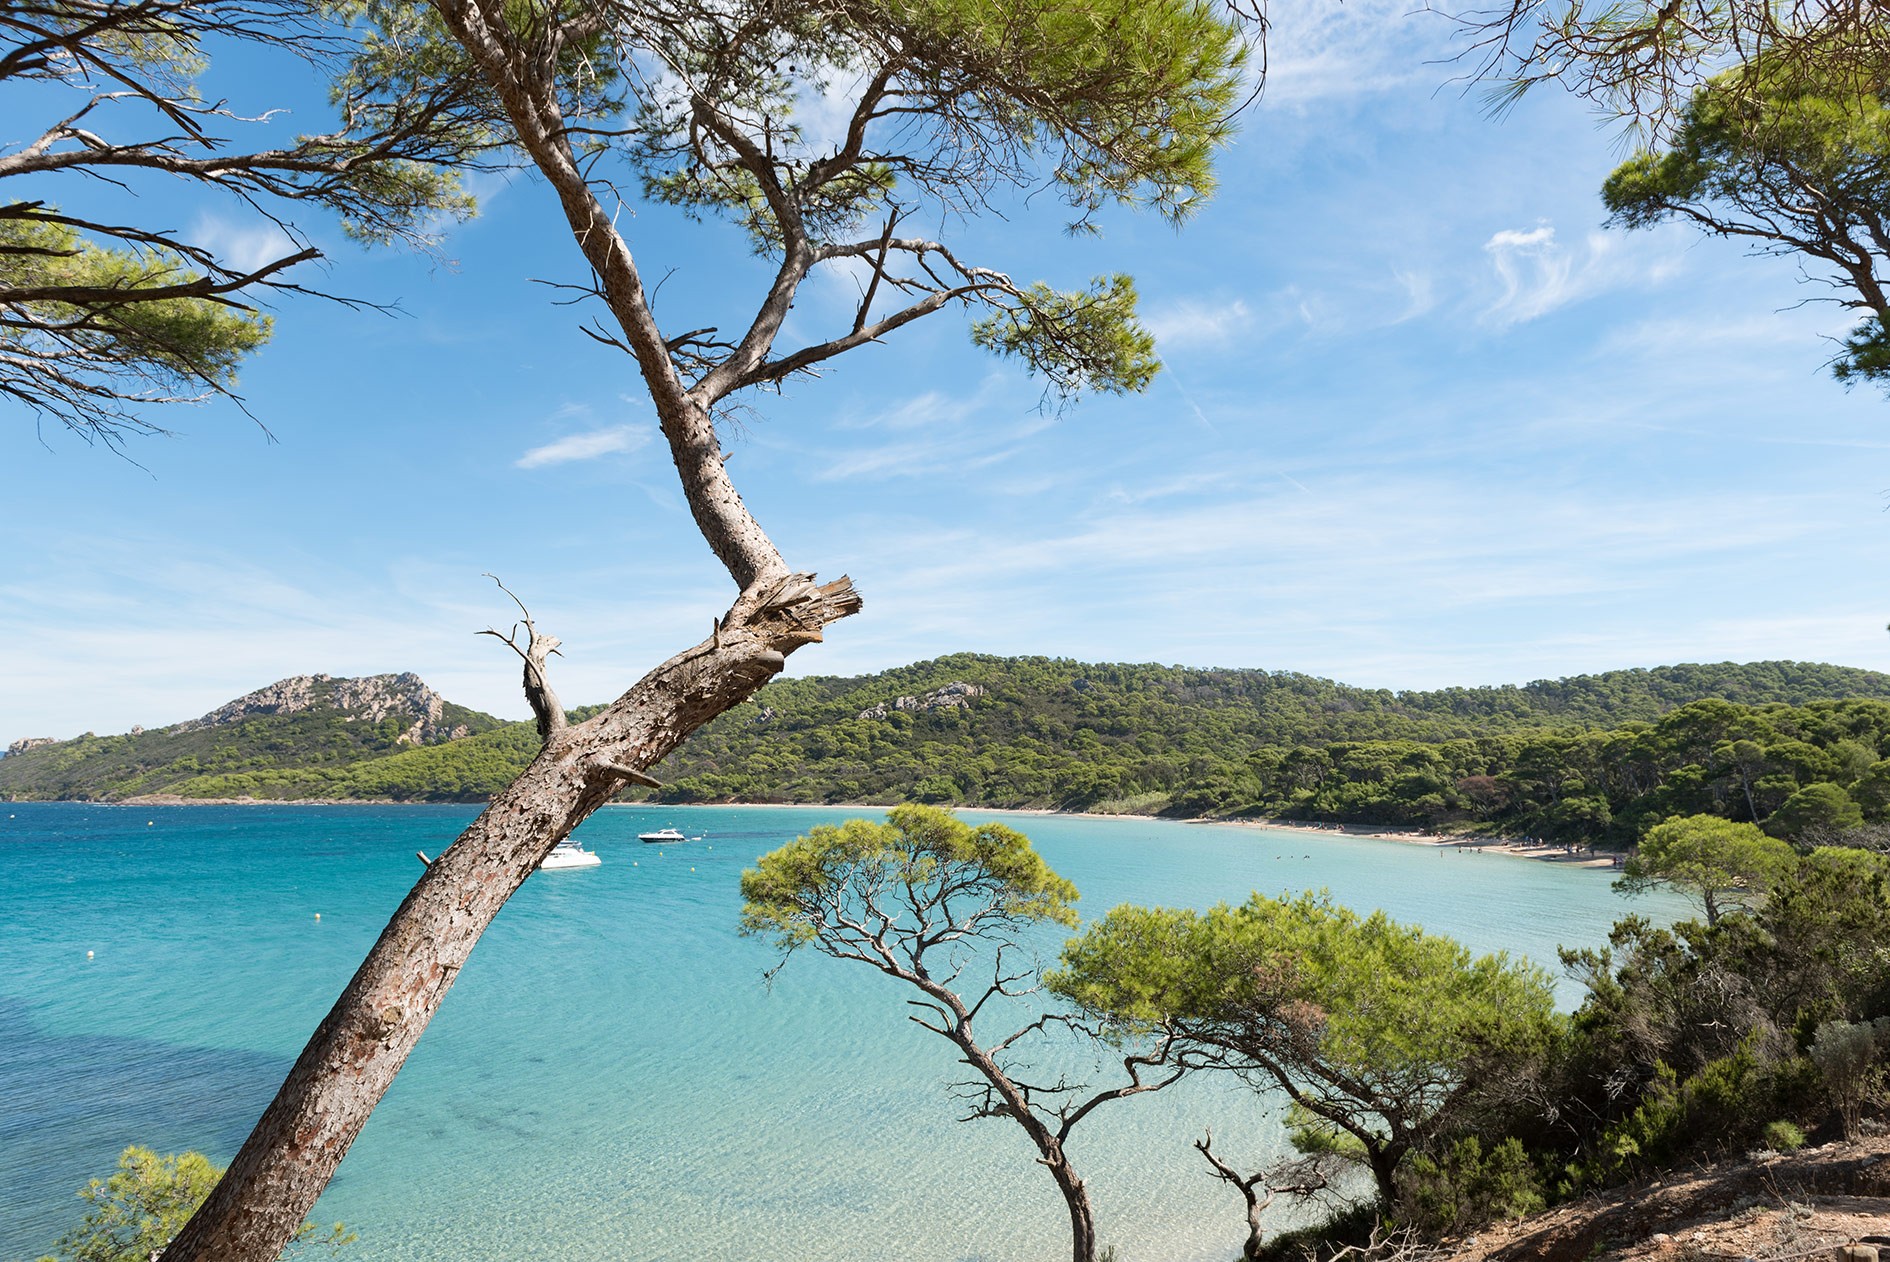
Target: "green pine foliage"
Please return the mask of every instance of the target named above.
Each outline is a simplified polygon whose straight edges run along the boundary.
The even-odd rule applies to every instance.
[[[1616,223],[1635,229],[1676,219],[1723,237],[1749,240],[1757,252],[1799,255],[1809,272],[1838,290],[1837,302],[1863,316],[1843,339],[1831,365],[1839,381],[1890,383],[1890,311],[1877,254],[1857,242],[1881,242],[1890,223],[1890,113],[1874,73],[1861,73],[1839,50],[1807,61],[1761,59],[1734,67],[1706,81],[1692,94],[1666,147],[1638,152],[1609,175],[1601,194]]]
[[[42,1258],[38,1262],[149,1262],[160,1255],[215,1187],[224,1170],[198,1152],[162,1155],[135,1144],[121,1153],[114,1173],[102,1180],[94,1179],[78,1193],[89,1207],[82,1220],[55,1243],[56,1253]],[[312,1222],[305,1222],[295,1233],[281,1258],[299,1257],[307,1247],[331,1252],[355,1241],[355,1235],[339,1222],[324,1232]]]
[[[1723,910],[1764,900],[1774,883],[1794,869],[1798,857],[1788,844],[1767,835],[1755,825],[1702,814],[1669,819],[1649,829],[1614,887],[1622,893],[1636,894],[1658,885],[1680,890],[1698,901],[1709,925],[1717,922]]]
[[[223,1170],[196,1152],[161,1156],[150,1149],[132,1145],[121,1154],[116,1171],[104,1180],[94,1179],[78,1193],[90,1207],[83,1220],[56,1243],[57,1254],[42,1258],[40,1262],[145,1262],[168,1244],[214,1187]]]
[[[1543,1210],[1547,1202],[1533,1163],[1517,1137],[1507,1137],[1486,1153],[1476,1135],[1465,1135],[1435,1155],[1423,1152],[1412,1157],[1400,1177],[1396,1220],[1433,1238],[1465,1234],[1493,1221],[1515,1219]]]
[[[1289,1140],[1301,1154],[1356,1163],[1369,1171],[1386,1206],[1395,1202],[1401,1165],[1504,1095],[1510,1067],[1542,1057],[1559,1030],[1548,974],[1500,954],[1475,956],[1455,940],[1390,920],[1381,910],[1366,917],[1332,903],[1326,893],[1289,900],[1255,895],[1236,908],[1223,903],[1205,912],[1120,905],[1064,945],[1059,968],[1045,976],[1046,986],[1088,1018],[1125,1033],[1159,1027],[1191,1053],[1287,1097]],[[1492,1170],[1489,1182],[1514,1184]]]
[[[0,348],[14,357],[34,354],[62,342],[111,359],[157,388],[189,391],[201,384],[233,386],[238,363],[269,339],[272,318],[241,306],[194,296],[145,301],[142,292],[190,285],[204,278],[174,251],[112,249],[90,241],[66,224],[27,221],[0,223],[0,292],[125,293],[124,301],[93,297],[83,302],[48,300],[27,303],[33,319],[0,325]],[[57,338],[44,333],[40,325],[60,329]]]

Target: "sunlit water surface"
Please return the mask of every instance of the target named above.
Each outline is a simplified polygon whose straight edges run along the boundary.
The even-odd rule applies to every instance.
[[[352,1262],[435,1259],[932,1262],[1065,1257],[1063,1206],[1019,1131],[1000,1120],[963,1124],[950,1046],[910,1023],[899,984],[860,966],[798,956],[770,988],[761,981],[772,951],[735,933],[742,866],[806,828],[859,813],[839,809],[608,807],[578,833],[604,866],[534,875],[496,921],[315,1211],[358,1231]],[[415,850],[438,854],[474,812],[464,807],[117,807],[0,803],[0,1260],[37,1257],[84,1209],[73,1190],[108,1170],[128,1142],[228,1158],[420,869]],[[1556,946],[1597,944],[1625,907],[1605,872],[1382,841],[1183,823],[1007,815],[1078,886],[1090,916],[1124,901],[1196,906],[1327,886],[1337,900],[1554,966]],[[1218,1151],[1256,1165],[1280,1143],[1276,1120],[1250,1094],[1202,1081],[1097,1111],[1071,1147],[1095,1194],[1103,1239],[1137,1262],[1228,1259],[1242,1231],[1237,1197],[1210,1179],[1189,1142],[1212,1122]],[[703,841],[657,848],[635,835],[671,822]],[[1677,905],[1645,900],[1636,910],[1671,916]]]

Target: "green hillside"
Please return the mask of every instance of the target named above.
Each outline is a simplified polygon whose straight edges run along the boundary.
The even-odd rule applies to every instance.
[[[697,734],[660,775],[672,800],[884,801],[913,799],[991,805],[1084,808],[1173,791],[1205,781],[1263,747],[1387,739],[1429,743],[1526,731],[1602,728],[1654,719],[1691,700],[1718,698],[1746,704],[1797,704],[1833,698],[1890,697],[1890,675],[1834,666],[1782,662],[1680,666],[1624,671],[1516,686],[1413,692],[1362,689],[1300,674],[956,655],[866,677],[783,680]],[[963,704],[901,710],[890,706],[901,695],[917,700],[957,682],[986,689]],[[860,717],[882,703],[890,708],[883,717]]]
[[[1669,666],[1502,687],[1410,692],[1362,689],[1293,673],[956,655],[867,676],[783,679],[698,733],[658,771],[665,801],[931,802],[1206,814],[1259,813],[1431,824],[1489,823],[1553,834],[1556,827],[1618,833],[1640,818],[1633,800],[1693,764],[1695,740],[1648,752],[1647,726],[1700,699],[1722,700],[1763,729],[1762,750],[1832,728],[1826,746],[1848,739],[1840,772],[1812,758],[1747,808],[1773,810],[1805,783],[1855,782],[1883,753],[1874,703],[1836,724],[1783,711],[1847,699],[1890,699],[1890,675],[1835,666],[1783,662]],[[501,788],[536,752],[533,728],[451,708],[466,736],[435,742],[399,739],[405,711],[373,721],[329,704],[291,714],[246,715],[236,701],[225,722],[117,737],[86,737],[0,759],[0,795],[108,799],[155,791],[197,797],[479,800]],[[1539,764],[1560,760],[1564,771],[1551,775]]]
[[[411,674],[351,679],[309,676],[285,680],[235,700],[197,720],[115,736],[83,735],[75,739],[43,744],[0,758],[0,796],[15,799],[116,800],[147,793],[190,793],[177,787],[197,780],[264,770],[279,774],[312,776],[377,760],[402,749],[438,747],[509,726],[494,717],[444,700]]]

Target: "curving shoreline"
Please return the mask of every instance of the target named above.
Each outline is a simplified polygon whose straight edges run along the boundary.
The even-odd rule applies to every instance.
[[[1293,832],[1312,835],[1353,837],[1452,850],[1467,854],[1495,854],[1581,867],[1612,868],[1618,865],[1615,857],[1610,854],[1498,836],[1443,836],[1383,825],[1326,823],[1259,817],[1237,819],[1204,817],[1173,820],[1175,822]],[[1063,812],[1040,808],[995,808],[967,807],[978,810],[1002,810],[1006,813],[1105,819],[1167,819],[1171,817],[1127,813]]]
[[[1260,817],[1236,819],[1201,817],[1181,819],[1146,814],[1060,811],[1048,808],[1011,808],[964,805],[958,809],[1007,814],[1099,819],[1160,819],[1175,822],[1382,840],[1477,855],[1492,854],[1579,867],[1610,869],[1618,866],[1617,855],[1498,836],[1443,836],[1384,825],[1324,823]],[[481,806],[479,802],[421,802],[360,798],[259,799],[255,798],[191,798],[173,794],[141,794],[114,802],[89,803],[104,806]],[[737,806],[756,809],[885,811],[891,804],[855,803],[772,803],[730,802],[675,804],[630,802],[608,804],[623,807],[682,809],[710,806]]]
[[[1544,843],[1534,843],[1513,838],[1489,836],[1441,836],[1408,830],[1387,829],[1369,825],[1323,825],[1301,821],[1257,820],[1202,821],[1316,834],[1354,836],[1477,854],[1491,853],[1573,866],[1610,869],[1618,866],[1616,857],[1611,854]]]

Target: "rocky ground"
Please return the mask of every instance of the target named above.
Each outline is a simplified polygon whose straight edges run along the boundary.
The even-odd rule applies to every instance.
[[[1497,1226],[1458,1244],[1446,1262],[1793,1262],[1800,1258],[1836,1262],[1838,1247],[1857,1241],[1873,1245],[1890,1262],[1890,1135],[1769,1155],[1668,1175],[1647,1185],[1605,1193],[1513,1224]]]

